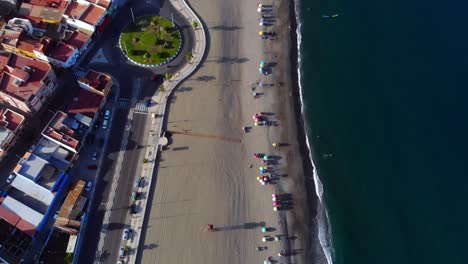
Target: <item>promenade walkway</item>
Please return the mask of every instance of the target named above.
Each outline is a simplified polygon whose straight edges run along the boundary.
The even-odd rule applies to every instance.
[[[139,191],[148,193],[152,182],[152,177],[158,155],[159,143],[159,137],[161,134],[165,116],[165,112],[167,108],[167,99],[180,83],[186,79],[195,71],[202,60],[206,49],[206,34],[201,22],[197,15],[193,12],[188,4],[185,0],[169,0],[174,7],[190,22],[196,21],[199,26],[195,31],[194,47],[192,51],[193,55],[193,59],[172,76],[171,80],[165,80],[163,84],[165,91],[158,91],[152,98],[153,104],[148,108],[148,113],[153,116],[150,135],[148,139],[146,157],[148,161],[143,165],[143,169],[141,177],[145,177],[145,186]],[[130,225],[133,232],[133,238],[129,242],[130,252],[127,263],[135,263],[138,252],[147,204],[147,195],[145,199],[140,200],[142,211],[132,217]]]

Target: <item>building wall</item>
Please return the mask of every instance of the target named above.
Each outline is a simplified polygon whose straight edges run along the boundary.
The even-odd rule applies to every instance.
[[[0,98],[2,101],[3,102],[21,110],[30,114],[31,110],[27,104],[5,93],[0,91]]]

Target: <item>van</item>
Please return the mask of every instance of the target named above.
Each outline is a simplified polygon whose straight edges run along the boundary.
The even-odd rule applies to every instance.
[[[108,108],[105,112],[104,117],[105,120],[108,120],[110,117],[111,113],[109,109]]]
[[[88,182],[85,188],[86,191],[90,191],[93,186],[93,182],[89,181],[91,182]]]

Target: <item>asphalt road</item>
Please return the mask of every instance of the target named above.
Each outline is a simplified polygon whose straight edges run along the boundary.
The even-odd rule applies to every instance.
[[[104,256],[108,256],[101,263],[116,263],[118,256],[118,248],[124,245],[124,241],[122,239],[122,229],[129,226],[124,223],[129,223],[128,217],[130,217],[129,210],[131,203],[131,195],[133,191],[136,191],[135,185],[136,175],[141,175],[141,169],[145,152],[145,143],[148,137],[147,120],[147,116],[144,114],[135,114],[124,157],[123,162],[120,173],[119,183],[115,193],[114,204],[107,231],[103,252]]]
[[[98,176],[99,181],[95,183],[95,194],[94,199],[90,204],[91,209],[87,221],[88,224],[82,238],[83,243],[77,263],[92,263],[92,258],[95,256],[97,248],[99,235],[104,217],[104,205],[103,205],[109,196],[112,180],[114,176],[118,154],[121,144],[121,139],[123,135],[123,129],[125,126],[128,110],[119,110],[114,112],[112,125],[106,152],[103,152],[103,158],[101,171],[101,175]]]
[[[116,164],[122,140],[128,113],[127,109],[115,110],[107,152],[102,151],[104,159],[102,163],[101,173],[96,184],[96,193],[94,199],[90,204],[92,213],[88,217],[86,231],[82,239],[83,243],[77,263],[91,263],[92,258],[96,256],[98,244],[104,216],[104,207],[112,193],[116,193],[104,246],[103,251],[100,257],[103,263],[116,263],[119,248],[122,243],[122,230],[129,222],[129,206],[136,176],[141,175],[140,170],[148,136],[146,132],[150,132],[145,128],[145,124],[151,117],[145,114],[135,114],[121,171],[116,171]],[[182,65],[185,59],[184,55],[192,46],[190,34],[192,34],[189,22],[184,20],[166,1],[162,0],[164,6],[160,7],[159,1],[155,0],[146,1],[134,1],[132,6],[135,16],[157,14],[170,18],[171,14],[181,29],[184,37],[184,45],[180,55],[173,61],[167,65],[156,68],[142,68],[129,63],[118,47],[118,36],[127,23],[131,21],[130,8],[123,7],[105,30],[80,64],[84,68],[90,68],[95,70],[109,73],[119,82],[120,90],[119,98],[124,99],[141,101],[155,92],[160,83],[148,81],[152,74],[162,74],[168,71],[174,72]],[[109,63],[101,64],[91,64],[93,58],[101,49]],[[120,173],[120,177],[116,191],[110,190],[115,173]],[[141,93],[135,93],[135,79],[140,79]]]

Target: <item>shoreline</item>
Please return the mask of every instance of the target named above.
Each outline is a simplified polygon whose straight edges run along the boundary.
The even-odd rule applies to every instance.
[[[292,105],[296,126],[296,135],[299,148],[299,152],[302,158],[303,178],[305,189],[306,199],[308,207],[302,209],[305,211],[307,219],[305,224],[309,227],[315,228],[317,233],[304,231],[308,236],[304,246],[309,249],[307,259],[316,263],[328,263],[327,259],[319,260],[317,255],[321,252],[317,252],[318,248],[322,250],[322,256],[327,258],[319,239],[319,218],[324,212],[326,215],[326,209],[320,200],[316,191],[317,183],[313,180],[314,172],[314,166],[311,154],[312,152],[312,145],[309,149],[308,137],[306,133],[305,113],[303,111],[303,103],[301,100],[301,91],[299,75],[300,67],[299,60],[300,52],[298,44],[298,26],[297,19],[301,19],[295,8],[300,8],[295,0],[289,0],[289,5],[290,45],[289,49],[291,74],[290,76],[291,86],[291,97]],[[319,210],[324,211],[319,213]]]

